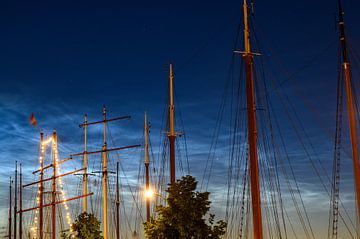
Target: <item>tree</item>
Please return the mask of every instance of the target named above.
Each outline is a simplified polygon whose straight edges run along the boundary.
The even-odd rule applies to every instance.
[[[170,238],[175,239],[218,239],[225,234],[226,224],[223,220],[214,223],[214,214],[209,214],[206,221],[207,214],[210,208],[209,192],[195,192],[197,183],[194,177],[187,175],[169,186],[167,190],[168,195],[167,202],[167,206],[157,206],[156,211],[158,215],[156,219],[152,217],[149,222],[144,223],[145,236],[150,239],[166,239]]]
[[[100,221],[92,214],[88,214],[84,212],[84,213],[80,214],[75,221],[76,222],[71,225],[71,229],[75,232],[75,237],[71,237],[66,235],[61,235],[62,238],[67,238],[88,239],[103,239],[103,236],[101,236],[100,223]]]

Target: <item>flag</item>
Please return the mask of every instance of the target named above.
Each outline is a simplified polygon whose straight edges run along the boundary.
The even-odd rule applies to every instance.
[[[29,120],[31,125],[35,127],[38,127],[38,125],[34,115],[34,113],[32,113]]]

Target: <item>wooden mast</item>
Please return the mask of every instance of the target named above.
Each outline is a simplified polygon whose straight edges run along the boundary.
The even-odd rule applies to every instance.
[[[176,179],[175,171],[176,173],[175,166],[175,142],[174,121],[174,113],[173,92],[173,73],[172,64],[170,64],[169,67],[169,132],[168,136],[169,140],[170,156],[170,184],[176,183],[175,182],[175,177]]]
[[[86,195],[87,193],[87,114],[85,114],[84,117],[84,147],[83,164],[84,169],[83,182],[83,194]],[[87,211],[87,197],[84,197],[83,202],[83,212],[86,213]]]
[[[9,239],[13,238],[12,237],[12,215],[11,217],[12,213],[12,179],[10,176],[9,187],[9,206],[8,223],[8,233]]]
[[[19,201],[19,211],[20,209],[19,216],[19,239],[22,239],[22,165],[20,162],[20,176],[19,181],[20,179],[20,184]]]
[[[57,135],[55,129],[52,136],[52,140],[53,160],[53,176],[51,181],[52,181],[51,204],[52,204],[51,208],[52,214],[52,232],[51,237],[52,239],[56,239],[56,203],[55,205],[56,199],[56,182],[57,154],[56,146],[57,144]]]
[[[120,202],[119,185],[119,161],[117,161],[116,166],[116,238],[119,239],[120,239]]]
[[[149,130],[147,118],[147,114],[145,111],[144,118],[144,137],[145,155],[145,189],[146,191],[150,190],[149,185],[150,187],[149,170],[149,163],[148,138]],[[150,198],[146,198],[146,217],[148,223],[150,220]]]
[[[103,144],[102,151],[103,149],[102,156],[102,162],[103,166],[102,170],[103,178],[103,235],[104,239],[107,239],[107,172],[107,153],[106,130],[106,122],[107,124],[106,117],[106,109],[104,105],[103,108],[103,127],[104,125],[103,132]]]
[[[254,239],[263,239],[262,225],[261,204],[260,194],[258,161],[257,150],[257,136],[256,115],[255,94],[254,90],[253,67],[253,55],[254,55],[251,51],[250,36],[249,32],[248,15],[248,11],[247,2],[248,1],[244,0],[243,6],[244,22],[244,51],[242,55],[243,59],[245,63],[246,77],[247,110],[248,120],[248,138],[250,161],[250,174],[252,206],[253,233]]]
[[[106,239],[108,238],[108,233],[107,226],[108,228],[107,207],[107,178],[108,174],[107,165],[107,152],[127,149],[141,146],[139,145],[134,145],[116,148],[112,148],[108,149],[107,146],[107,141],[106,132],[107,122],[110,122],[119,120],[130,119],[131,117],[130,116],[126,116],[118,117],[110,119],[107,119],[106,114],[106,108],[104,105],[102,109],[103,116],[103,120],[94,122],[87,122],[79,125],[79,127],[86,127],[90,125],[101,124],[103,124],[103,145],[101,150],[94,151],[90,152],[85,152],[73,154],[70,155],[71,159],[72,158],[76,156],[83,156],[84,154],[89,155],[94,154],[101,153],[102,165],[103,192],[103,238]]]
[[[17,184],[18,172],[17,167],[18,165],[16,160],[15,176],[14,187],[14,212],[13,210],[14,218],[14,239],[18,238],[17,237],[17,191],[18,189]]]
[[[343,76],[345,83],[346,92],[347,98],[347,104],[348,114],[350,133],[350,137],[352,148],[353,169],[354,173],[355,190],[356,194],[357,216],[359,223],[360,217],[360,174],[359,159],[358,142],[355,115],[354,111],[353,92],[351,83],[350,64],[348,55],[346,38],[345,33],[344,14],[341,3],[341,0],[338,0],[339,14],[339,26],[340,40],[343,60],[342,58],[342,66]]]
[[[39,219],[39,238],[42,239],[43,239],[43,218],[44,220],[43,213],[43,197],[44,187],[43,180],[44,168],[43,170],[44,162],[45,151],[44,146],[44,134],[42,131],[40,134],[40,176],[39,195]]]

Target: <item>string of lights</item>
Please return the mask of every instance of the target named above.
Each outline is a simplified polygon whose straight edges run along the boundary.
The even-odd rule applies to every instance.
[[[53,135],[53,136],[44,141],[42,141],[40,145],[39,170],[42,171],[42,167],[45,157],[45,147],[51,143],[52,149],[51,147],[54,157],[54,165],[56,172],[57,175],[60,175],[60,168],[58,152],[58,148],[56,134]],[[75,235],[72,235],[73,231],[71,225],[72,227],[72,217],[70,212],[69,207],[67,204],[67,199],[62,180],[61,178],[58,178],[57,182],[59,183],[61,201],[63,201],[62,205],[64,206],[66,213],[66,220],[69,227],[69,230],[72,237]],[[33,238],[37,238],[38,231],[37,228],[38,222],[38,218],[40,207],[40,195],[41,191],[40,190],[41,184],[39,184],[36,199],[36,203],[39,207],[35,212],[34,223],[31,229],[33,236]]]

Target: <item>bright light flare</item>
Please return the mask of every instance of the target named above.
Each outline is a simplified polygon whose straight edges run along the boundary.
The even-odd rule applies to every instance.
[[[150,189],[146,190],[145,190],[144,194],[145,198],[149,199],[154,197],[154,191]]]

